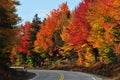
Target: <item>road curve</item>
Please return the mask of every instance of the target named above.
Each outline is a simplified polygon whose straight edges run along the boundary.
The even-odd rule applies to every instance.
[[[74,72],[68,71],[54,70],[28,70],[28,72],[31,72],[36,74],[37,75],[33,78],[28,80],[105,80],[97,76],[93,75],[80,72]]]

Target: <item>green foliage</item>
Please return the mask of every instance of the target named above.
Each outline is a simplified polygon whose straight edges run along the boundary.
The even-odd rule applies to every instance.
[[[69,20],[71,16],[70,11],[68,11],[67,16],[67,17]]]
[[[37,13],[34,17],[30,28],[31,28],[31,31],[29,37],[30,35],[30,41],[33,43],[31,44],[30,44],[29,48],[31,51],[34,47],[34,42],[36,39],[36,35],[39,30],[40,30],[40,26],[41,22],[39,16],[38,18],[38,14]]]
[[[103,60],[106,64],[109,64],[115,62],[117,58],[115,54],[114,55],[113,47],[112,46],[108,46],[99,50],[101,50],[101,56]]]
[[[44,53],[40,55],[42,58],[46,58],[46,57],[45,53]]]
[[[33,66],[33,59],[32,61],[33,57],[34,56],[29,55],[28,57],[27,55],[27,62],[29,66]]]
[[[40,47],[35,47],[34,50],[35,52],[40,54],[45,53],[45,50]]]
[[[18,53],[17,49],[15,48],[13,48],[11,52],[11,54],[9,58],[10,58],[11,64],[11,65],[15,66],[13,65],[18,66],[19,66],[23,64],[23,62],[22,55]]]
[[[52,39],[55,45],[61,47],[63,46],[64,42],[62,40],[61,35],[60,37],[61,32],[62,31],[58,30],[54,32],[53,37]]]
[[[21,54],[22,60],[22,64],[27,64],[27,54]]]
[[[113,27],[112,31],[113,29],[113,35],[115,38],[115,40],[113,40],[117,43],[120,43],[120,24],[119,24],[115,27]]]
[[[21,55],[17,53],[14,57],[16,59],[14,64],[13,65],[17,66],[21,66],[23,63],[22,56]]]
[[[116,61],[117,58],[113,51],[113,50],[110,46],[106,56],[108,57],[109,61],[108,63],[112,63]]]

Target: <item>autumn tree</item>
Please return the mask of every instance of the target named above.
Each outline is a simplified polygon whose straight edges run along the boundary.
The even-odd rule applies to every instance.
[[[29,34],[30,38],[30,41],[31,43],[28,47],[30,51],[31,55],[30,53],[28,60],[29,58],[29,60],[33,66],[41,66],[38,64],[42,62],[40,61],[41,59],[40,55],[32,49],[34,49],[34,42],[36,39],[37,32],[39,31],[41,27],[40,27],[42,23],[40,20],[40,18],[39,18],[37,13],[34,17],[32,22],[31,25],[30,30],[31,28],[30,32],[30,36]]]
[[[114,47],[114,42],[115,36],[113,36],[115,28],[117,28],[119,23],[119,14],[120,16],[118,6],[119,1],[117,0],[105,0],[107,1],[99,0],[101,1],[97,1],[92,4],[87,13],[87,19],[91,26],[90,37],[89,35],[88,41],[92,43],[93,47],[94,47],[98,48],[100,56],[101,56],[100,59],[101,62],[106,63],[110,63],[114,61],[116,57],[115,56],[114,51],[113,53]]]
[[[55,45],[55,46],[62,47],[64,45],[64,41],[62,40],[61,35],[60,37],[63,27],[67,26],[69,24],[68,20],[70,19],[70,13],[69,9],[67,5],[67,2],[62,4],[59,6],[59,12],[61,15],[59,16],[61,16],[57,24],[57,26],[60,28],[53,33],[53,38],[52,38]]]
[[[85,43],[87,36],[89,35],[90,27],[88,23],[88,21],[87,23],[85,16],[86,18],[86,13],[89,7],[90,2],[88,1],[90,0],[84,0],[84,2],[83,0],[75,10],[74,15],[74,20],[71,22],[70,23],[69,28],[70,32],[69,30],[70,39],[68,41],[74,45],[76,46],[79,45],[83,45],[81,44]],[[73,39],[75,40],[72,40]]]
[[[30,40],[32,43],[29,48],[30,49],[32,50],[34,47],[34,42],[36,39],[36,35],[37,33],[40,29],[40,25],[42,22],[41,23],[39,16],[38,18],[38,14],[37,13],[34,17],[30,28],[31,28],[30,36]]]
[[[11,63],[10,60],[11,50],[12,52],[13,47],[15,47],[17,38],[18,33],[19,35],[19,30],[16,26],[17,22],[18,23],[20,19],[20,16],[19,18],[17,13],[16,15],[16,6],[19,5],[19,2],[14,0],[15,1],[11,0],[0,0],[0,69],[1,75],[3,80],[8,79],[10,79],[10,77],[8,77],[8,74],[6,75],[4,74],[8,73],[9,73],[10,75],[9,67]]]
[[[31,23],[30,22],[26,22],[24,26],[23,24],[21,27],[22,29],[21,36],[22,36],[21,39],[20,45],[18,47],[18,51],[21,53],[30,55],[30,52],[28,46],[32,43],[30,42],[30,38],[29,34],[30,36],[30,31]]]
[[[34,59],[36,59],[36,55],[35,57],[36,53],[35,55],[33,48],[34,50],[34,42],[36,39],[36,35],[40,28],[41,22],[39,17],[38,19],[38,14],[36,14],[33,19],[32,23],[28,22],[26,22],[24,26],[23,24],[21,27],[21,32],[22,36],[21,34],[21,39],[20,43],[18,47],[18,51],[21,55],[22,53],[23,59],[24,57],[24,62],[27,60],[28,63],[31,67],[34,63]],[[39,56],[38,54],[37,56]]]
[[[50,12],[50,16],[49,14],[45,21],[45,25],[42,26],[40,31],[38,32],[36,41],[35,42],[35,46],[39,46],[45,50],[46,50],[53,46],[54,43],[59,45],[57,41],[56,42],[57,38],[55,37],[59,37],[60,38],[60,36],[59,36],[60,32],[58,32],[63,26],[67,24],[64,20],[65,20],[65,16],[68,14],[68,10],[67,3],[63,3],[59,8],[55,10],[54,8],[54,10]],[[62,42],[61,40],[61,44],[64,44]]]
[[[31,44],[30,37],[30,31],[31,23],[30,22],[26,22],[24,26],[23,24],[21,27],[21,37],[20,42],[17,49],[20,55],[21,54],[22,55],[23,63],[26,63],[27,61],[27,56],[30,55],[29,45]]]
[[[73,49],[75,49],[76,53],[77,51],[78,53],[79,58],[83,58],[79,55],[81,54],[79,51],[81,47],[84,43],[86,43],[87,38],[89,34],[90,29],[90,25],[89,24],[86,20],[86,13],[89,8],[90,1],[88,0],[83,0],[78,6],[72,13],[71,18],[69,21],[69,25],[63,28],[63,31],[61,36],[64,41],[65,39],[65,42],[67,42],[65,46],[62,48],[70,50]]]
[[[50,12],[50,16],[49,14],[48,17],[44,20],[44,24],[41,27],[41,28],[37,34],[36,39],[36,41],[34,43],[35,49],[43,58],[45,55],[50,57],[51,60],[59,59],[57,58],[61,56],[59,56],[59,51],[58,51],[61,46],[63,46],[64,42],[62,40],[61,36],[60,36],[62,28],[67,25],[68,25],[68,18],[70,18],[70,12],[67,5],[67,1],[66,3],[61,4],[58,9],[55,9]],[[47,51],[47,55],[46,53]]]
[[[19,35],[19,29],[14,27],[16,26],[15,25],[19,22],[20,18],[20,16],[19,18],[17,13],[16,15],[16,6],[19,5],[19,2],[14,0],[15,1],[11,0],[0,0],[0,45],[1,43],[0,48],[0,54],[1,52],[0,57],[1,60],[0,65],[2,61],[4,64],[9,63],[9,58],[11,51],[15,44],[16,39],[13,38],[18,38],[16,37],[18,33]]]

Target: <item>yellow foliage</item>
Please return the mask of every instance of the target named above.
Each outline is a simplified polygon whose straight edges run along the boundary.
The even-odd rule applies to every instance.
[[[67,41],[69,37],[69,34],[67,33],[68,29],[67,31],[67,26],[63,26],[62,32],[61,35],[60,35],[63,41]]]
[[[38,53],[42,52],[44,50],[40,47],[38,46],[34,48],[34,51]]]
[[[63,49],[65,51],[69,51],[73,49],[73,46],[71,44],[68,43],[64,44],[63,48],[62,46],[61,49]]]

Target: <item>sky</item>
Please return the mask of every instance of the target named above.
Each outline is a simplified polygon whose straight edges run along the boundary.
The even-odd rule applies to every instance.
[[[19,6],[17,6],[17,14],[22,18],[22,22],[21,20],[20,24],[23,24],[27,21],[32,21],[33,18],[35,14],[38,14],[38,17],[41,18],[42,21],[45,17],[48,17],[46,15],[50,13],[50,11],[54,10],[52,9],[57,9],[61,3],[62,5],[63,2],[67,2],[68,5],[70,10],[76,9],[74,8],[78,6],[78,4],[82,1],[80,0],[18,0],[16,1],[20,1],[21,5]]]

